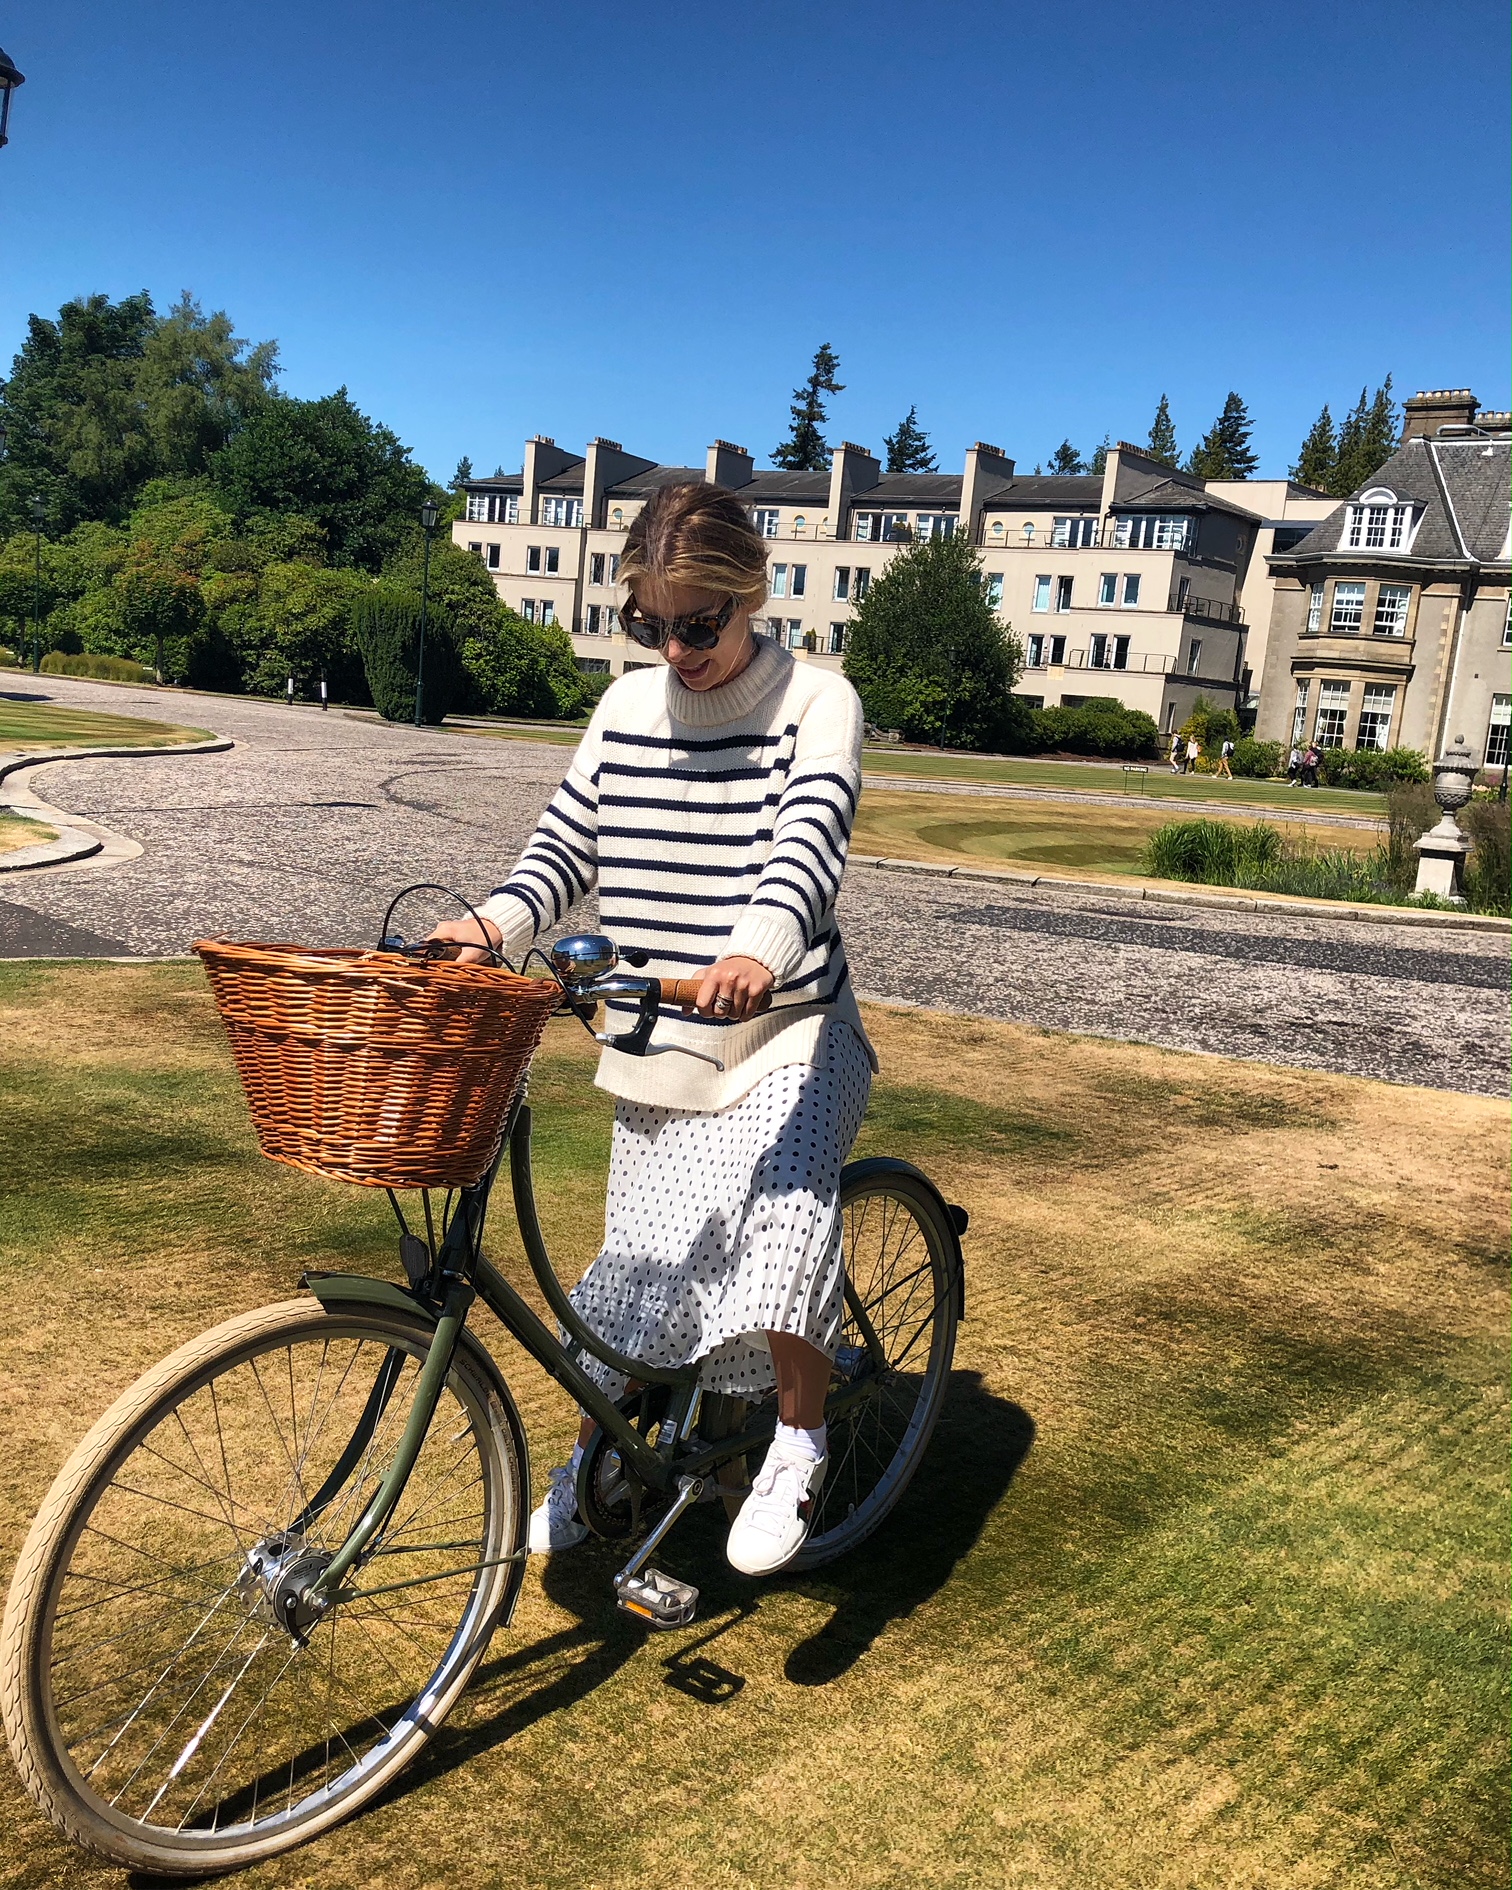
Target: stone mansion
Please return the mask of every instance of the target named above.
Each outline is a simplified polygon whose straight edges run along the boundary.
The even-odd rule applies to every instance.
[[[657,486],[705,480],[738,492],[771,548],[766,629],[805,660],[840,667],[851,612],[903,542],[966,530],[980,550],[990,597],[1025,647],[1019,693],[1042,707],[1108,696],[1151,715],[1163,731],[1179,726],[1200,694],[1219,704],[1245,708],[1266,678],[1262,718],[1274,719],[1271,697],[1291,670],[1294,624],[1278,594],[1299,595],[1295,556],[1344,516],[1336,501],[1284,480],[1207,481],[1160,464],[1127,442],[1111,448],[1099,476],[1021,475],[1003,451],[980,442],[968,449],[961,474],[890,474],[867,449],[844,442],[826,472],[759,471],[744,448],[716,440],[701,467],[662,465],[600,437],[576,454],[541,435],[526,441],[520,473],[466,481],[466,513],[452,528],[455,541],[483,559],[503,600],[528,618],[563,625],[584,668],[617,674],[656,658],[632,644],[618,627],[618,555],[631,520]],[[1273,603],[1278,605],[1284,651],[1271,647]],[[1357,704],[1352,731],[1370,735]]]

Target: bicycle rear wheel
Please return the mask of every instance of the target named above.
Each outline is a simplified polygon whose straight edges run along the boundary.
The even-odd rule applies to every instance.
[[[186,1344],[126,1392],[88,1435],[55,1481],[20,1556],[0,1636],[0,1705],[14,1755],[30,1796],[66,1835],[110,1861],[158,1874],[187,1875],[245,1865],[300,1843],[367,1803],[425,1744],[454,1702],[519,1588],[524,1529],[523,1440],[506,1387],[466,1334],[411,1477],[374,1553],[345,1579],[357,1595],[322,1613],[303,1598],[378,1487],[407,1418],[432,1330],[421,1318],[378,1306],[332,1309],[304,1300],[266,1307]]]
[[[797,1571],[821,1566],[857,1546],[883,1522],[914,1476],[938,1419],[953,1359],[960,1290],[960,1248],[955,1228],[931,1185],[903,1162],[868,1159],[842,1174],[841,1195],[847,1287],[846,1317],[831,1387],[827,1476],[817,1498],[809,1535],[789,1567]]]

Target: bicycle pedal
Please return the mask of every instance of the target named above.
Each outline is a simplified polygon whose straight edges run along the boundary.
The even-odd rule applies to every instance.
[[[679,1581],[654,1568],[649,1567],[632,1576],[617,1575],[614,1582],[617,1605],[620,1609],[648,1622],[655,1629],[671,1629],[688,1625],[695,1617],[700,1591],[693,1585]]]

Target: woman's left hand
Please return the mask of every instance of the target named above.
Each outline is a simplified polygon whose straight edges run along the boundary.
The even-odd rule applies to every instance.
[[[695,1007],[699,1014],[733,1022],[741,1022],[753,1017],[775,982],[774,975],[766,966],[751,958],[738,956],[721,960],[709,967],[701,981]]]

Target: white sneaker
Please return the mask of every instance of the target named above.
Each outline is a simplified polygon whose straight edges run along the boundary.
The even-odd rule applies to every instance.
[[[781,1453],[772,1446],[729,1533],[726,1555],[733,1568],[750,1575],[767,1575],[782,1569],[800,1549],[808,1534],[814,1506],[827,1466],[827,1456],[814,1461]]]
[[[546,1497],[529,1518],[528,1546],[530,1553],[545,1554],[568,1549],[581,1543],[589,1533],[588,1526],[579,1519],[576,1494],[576,1471],[569,1465],[558,1465],[551,1469]]]

